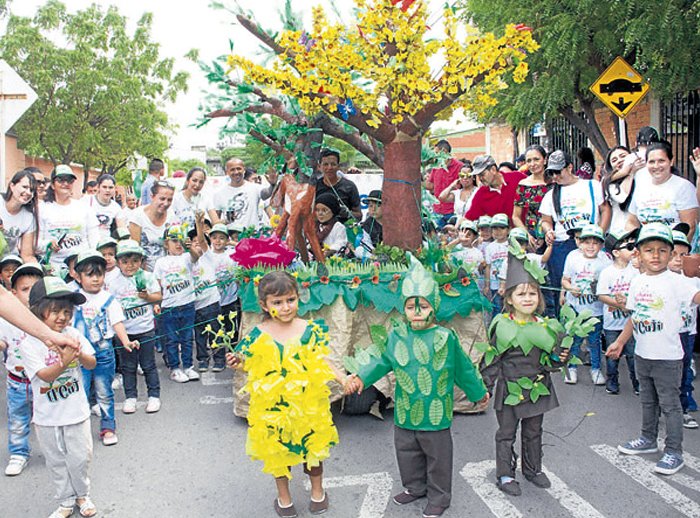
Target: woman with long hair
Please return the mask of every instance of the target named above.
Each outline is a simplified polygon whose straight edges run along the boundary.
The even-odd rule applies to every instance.
[[[2,223],[2,229],[7,245],[5,253],[19,255],[26,262],[32,262],[36,260],[34,256],[34,249],[37,243],[39,226],[38,203],[36,196],[36,182],[34,176],[31,172],[22,170],[14,174],[5,193],[0,199],[0,219]]]
[[[145,264],[144,268],[148,271],[152,271],[157,259],[166,255],[163,245],[165,232],[169,214],[169,209],[172,203],[175,189],[173,185],[166,181],[155,181],[151,187],[151,202],[144,206],[137,207],[131,214],[129,225],[129,231],[132,239],[141,245],[145,253]]]
[[[526,149],[525,159],[530,175],[519,182],[516,191],[516,195],[512,217],[513,225],[528,230],[530,244],[535,250],[537,247],[536,236],[539,232],[540,215],[539,210],[542,201],[550,186],[545,177],[545,170],[547,163],[547,151],[540,145],[531,145]]]
[[[645,161],[640,158],[634,161],[627,160],[631,152],[626,146],[618,145],[610,150],[606,157],[604,165],[604,173],[602,181],[603,193],[606,200],[611,205],[612,213],[610,232],[617,232],[624,231],[629,216],[628,209],[635,187],[635,173],[645,166]]]
[[[458,218],[462,218],[470,206],[472,197],[478,187],[476,180],[476,176],[471,175],[472,170],[471,162],[467,161],[459,172],[459,176],[439,194],[438,199],[444,203],[454,203],[454,213]]]
[[[87,195],[82,198],[87,206],[94,211],[99,223],[99,229],[100,239],[105,239],[111,237],[112,229],[118,226],[124,226],[115,221],[120,217],[122,209],[114,199],[116,188],[115,178],[109,174],[101,174],[96,181],[97,192],[91,195]]]
[[[206,171],[200,167],[193,167],[186,175],[183,189],[175,194],[169,212],[169,224],[181,225],[186,224],[190,230],[195,228],[195,216],[196,212],[201,210],[206,211],[211,208],[205,202],[201,193],[206,181],[207,177]]]

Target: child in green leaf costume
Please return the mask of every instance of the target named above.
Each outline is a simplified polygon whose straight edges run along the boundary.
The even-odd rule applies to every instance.
[[[480,347],[484,353],[482,374],[490,393],[496,383],[494,402],[499,428],[496,434],[496,466],[497,486],[508,495],[517,496],[521,494],[519,483],[515,480],[516,456],[514,448],[518,424],[521,424],[522,454],[522,469],[524,476],[536,486],[544,488],[550,487],[550,482],[542,470],[542,433],[543,413],[559,406],[549,372],[564,364],[568,356],[568,348],[558,347],[559,337],[565,333],[565,327],[557,321],[537,316],[544,311],[544,300],[538,281],[530,272],[523,253],[520,258],[510,253],[508,259],[508,266],[504,297],[504,311],[494,319],[489,331],[491,342]],[[572,339],[564,338],[564,346],[570,346]],[[571,331],[576,321],[566,326]]]
[[[397,381],[395,400],[395,446],[400,475],[405,491],[394,497],[394,502],[400,505],[409,503],[426,496],[428,501],[423,517],[441,516],[451,501],[452,467],[452,439],[450,430],[453,412],[453,388],[455,384],[463,390],[471,401],[484,403],[489,397],[480,375],[462,349],[455,332],[435,324],[435,315],[439,302],[438,286],[432,276],[412,257],[411,267],[402,285],[406,321],[393,321],[391,331],[367,349],[359,351],[355,358],[347,358],[346,366],[353,374],[346,386],[346,391],[352,393],[372,384],[393,370]]]

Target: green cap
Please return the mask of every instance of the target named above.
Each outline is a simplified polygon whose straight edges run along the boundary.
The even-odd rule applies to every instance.
[[[116,247],[118,242],[114,239],[110,237],[107,238],[102,240],[98,242],[96,249],[99,251],[101,249],[105,247],[112,246]]]
[[[432,306],[435,313],[436,313],[440,302],[439,287],[432,274],[427,270],[423,266],[413,255],[409,254],[410,263],[408,271],[402,283],[402,295],[405,303],[409,298],[421,297],[426,299]]]
[[[458,229],[461,230],[470,230],[474,232],[475,233],[479,232],[478,231],[477,223],[474,221],[466,219],[462,219],[459,224]]]
[[[57,277],[47,276],[35,283],[30,291],[29,300],[30,306],[34,306],[42,300],[46,298],[53,299],[58,299],[65,298],[71,301],[73,304],[78,305],[85,303],[86,297],[80,293],[72,291],[70,289],[63,280]]]
[[[39,263],[35,262],[31,262],[29,263],[25,263],[19,266],[11,276],[11,286],[14,288],[17,281],[20,277],[25,276],[32,275],[30,276],[44,277],[45,273],[42,267]]]
[[[181,241],[185,241],[188,235],[187,225],[174,225],[169,227],[165,232],[165,239],[168,239]]]
[[[691,246],[687,238],[686,234],[680,231],[674,230],[672,232],[673,239],[673,243],[676,244],[682,244],[687,246],[690,248]]]
[[[509,233],[509,237],[512,237],[519,241],[523,241],[528,242],[529,240],[529,236],[527,232],[527,231],[520,227],[515,227],[511,229]]]
[[[106,266],[106,261],[104,257],[100,253],[95,250],[85,250],[78,254],[74,268],[78,268],[79,265],[89,262],[96,262]]]
[[[502,227],[509,228],[509,219],[507,215],[503,213],[499,213],[494,215],[491,219],[491,227]]]
[[[492,220],[490,216],[480,216],[478,220],[478,228],[489,227],[491,226],[491,222]]]
[[[143,249],[136,241],[129,239],[118,242],[116,256],[118,258],[122,256],[131,254],[135,254],[144,256],[145,254]]]
[[[671,246],[673,246],[674,242],[672,231],[667,225],[657,222],[653,222],[642,226],[637,239],[636,246],[640,246],[643,242],[651,240],[659,240],[665,242]]]
[[[51,177],[52,180],[59,176],[70,176],[77,179],[77,176],[71,168],[67,165],[63,164],[58,164],[52,172]]]
[[[605,244],[605,249],[609,252],[618,248],[621,243],[630,240],[636,240],[637,235],[639,231],[639,227],[630,231],[626,231],[623,229],[619,229],[614,231],[610,231],[606,237]]]
[[[209,235],[210,235],[216,232],[224,234],[228,237],[228,229],[226,225],[222,223],[217,223],[210,228]]]
[[[130,239],[130,233],[127,227],[118,227],[116,231],[118,238],[119,241]]]
[[[6,255],[0,259],[0,267],[10,263],[15,263],[19,265],[23,265],[23,260],[18,256],[13,254],[9,254],[7,255]]]
[[[604,243],[604,237],[602,229],[598,225],[592,224],[586,224],[581,230],[579,237],[580,239],[591,238],[589,237],[595,238]]]

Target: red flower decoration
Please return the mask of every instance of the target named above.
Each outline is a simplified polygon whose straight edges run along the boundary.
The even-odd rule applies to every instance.
[[[469,277],[465,277],[461,279],[461,281],[462,285],[466,287],[467,286],[469,285],[471,281]]]
[[[310,283],[305,281],[301,283],[302,288],[308,288],[310,285]]]
[[[319,279],[322,284],[329,284],[329,277],[325,276],[323,276]]]
[[[449,283],[448,283],[443,286],[443,290],[447,292],[451,290],[452,289],[452,285]]]
[[[352,283],[357,285],[361,284],[362,281],[361,280],[358,276],[354,276],[352,280]]]
[[[288,249],[276,236],[266,238],[244,238],[239,242],[231,256],[237,263],[245,268],[251,268],[259,265],[271,267],[288,266],[292,261],[296,254]]]
[[[394,274],[393,276],[393,280],[398,281],[401,277],[401,275],[399,274]]]
[[[249,283],[250,281],[250,277],[246,277],[248,276],[244,277],[244,279],[243,279],[245,283]]]
[[[529,27],[522,23],[520,23],[515,26],[515,28],[516,30],[521,31],[532,31],[532,28]]]
[[[371,283],[378,284],[379,282],[379,277],[378,275],[374,275],[371,280],[373,282]]]

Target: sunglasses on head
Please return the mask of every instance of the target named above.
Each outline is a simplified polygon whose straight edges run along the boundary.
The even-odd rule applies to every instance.
[[[171,188],[172,190],[173,186],[170,182],[163,180],[159,180],[153,183],[156,185],[162,187]]]
[[[631,242],[629,242],[623,245],[619,245],[618,247],[616,247],[617,250],[621,250],[625,249],[629,251],[633,251],[635,248],[635,244]]]

